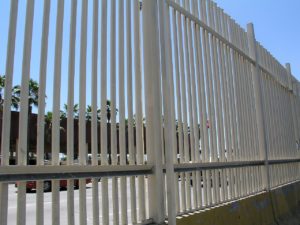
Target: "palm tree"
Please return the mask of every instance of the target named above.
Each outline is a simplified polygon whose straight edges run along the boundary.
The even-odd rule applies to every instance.
[[[14,94],[15,92],[15,86],[12,90],[12,100],[11,105],[13,109],[18,110],[20,102],[20,97]]]
[[[38,94],[39,90],[39,84],[35,81],[31,79],[30,78],[29,85],[29,97],[28,95],[29,101],[29,105],[32,106],[32,105],[36,107],[38,106],[38,98],[39,98]]]
[[[32,116],[32,106],[38,107],[38,100],[39,84],[35,81],[32,79],[29,80],[28,101],[28,119],[27,124],[28,122],[27,131],[28,146],[27,154],[29,154],[30,144],[30,138],[31,132],[30,132],[32,124],[31,122]],[[18,109],[20,104],[21,90],[21,86],[19,85],[15,85],[12,90],[12,107],[16,109]],[[28,159],[29,161],[29,156]]]
[[[53,114],[52,112],[47,112],[47,113],[44,118],[45,119],[45,123],[51,123]]]
[[[45,122],[45,136],[48,143],[52,142],[51,141],[52,129],[52,123],[53,113],[48,111],[45,116],[44,118]],[[64,132],[66,130],[61,126],[60,126],[59,130]],[[60,119],[62,119],[61,117]]]
[[[111,116],[111,102],[112,101],[108,100],[106,102],[107,118],[108,122],[110,122]]]
[[[30,115],[32,111],[32,106],[38,107],[38,98],[39,84],[35,81],[32,79],[30,79],[29,82],[29,92],[28,96],[29,106],[29,111]],[[13,87],[12,94],[12,104],[13,108],[18,109],[20,101],[21,91],[21,87],[20,85],[16,85]]]
[[[11,104],[12,108],[14,108],[16,111],[19,107],[19,104],[20,100],[19,96],[18,96],[15,94],[14,93],[20,89],[18,88],[14,88],[16,87],[12,88],[12,97],[11,101],[12,100]],[[5,83],[5,75],[0,75],[0,105],[2,109],[4,101],[3,95],[4,95],[3,91],[4,93]]]
[[[75,119],[78,119],[79,117],[79,106],[78,104],[74,104],[73,109],[73,115]],[[68,109],[68,105],[66,104],[65,103],[62,111],[61,109],[61,119],[63,118],[67,118]]]
[[[92,106],[90,105],[88,105],[86,111],[86,120],[89,121],[91,120],[92,116]]]
[[[109,100],[108,99],[106,104],[107,116],[107,121],[110,122],[111,118],[111,101]],[[118,109],[116,107],[116,115],[118,113]]]
[[[107,118],[108,122],[110,122],[111,116],[111,101],[109,100],[107,100],[106,104]],[[91,105],[88,105],[86,109],[86,120],[90,121],[92,116],[92,112],[93,110]],[[67,118],[68,105],[66,104],[65,103],[62,111],[61,109],[61,118]],[[78,119],[79,117],[79,105],[77,104],[75,104],[73,108],[74,116],[75,119]],[[97,120],[100,121],[100,115],[101,109],[97,109]],[[116,109],[116,114],[118,111],[118,109]]]
[[[38,96],[39,89],[39,85],[35,80],[31,79],[29,80],[28,95],[28,129],[27,133],[28,135],[28,148],[30,148],[30,136],[31,132],[30,132],[32,124],[31,122],[32,112],[32,106],[38,107],[38,102],[39,94]],[[21,86],[19,85],[15,85],[12,89],[11,104],[12,108],[16,109],[17,110],[19,109],[21,93]],[[5,87],[5,75],[1,76],[0,77],[0,99],[1,109],[3,105],[3,93],[2,93]],[[27,152],[29,153],[29,149]]]
[[[92,111],[93,113],[92,106],[90,105],[88,105],[86,111],[86,120],[90,121],[92,117]],[[102,110],[98,109],[97,110],[97,121],[100,121],[100,111]]]
[[[47,112],[44,118],[45,122],[45,138],[48,143],[51,143],[51,135],[52,125],[52,121],[53,113],[51,112]]]

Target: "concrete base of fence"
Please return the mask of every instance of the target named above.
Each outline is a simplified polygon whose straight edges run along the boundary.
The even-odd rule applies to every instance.
[[[263,193],[247,198],[210,209],[183,216],[177,219],[177,225],[295,225],[300,225],[300,182],[299,182],[281,187],[271,191],[270,193]]]

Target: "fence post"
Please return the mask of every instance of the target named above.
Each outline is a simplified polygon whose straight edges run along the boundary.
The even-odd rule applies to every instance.
[[[158,11],[158,5],[157,1],[143,1],[143,36],[144,52],[143,50],[144,64],[145,90],[146,116],[146,146],[148,161],[153,167],[153,174],[148,177],[149,214],[155,224],[162,224],[165,220],[164,197],[163,175],[162,164],[162,131],[160,122],[161,120],[161,90],[160,83],[159,40]]]
[[[255,104],[256,116],[257,128],[259,144],[260,159],[264,160],[265,165],[262,171],[263,186],[268,192],[270,189],[270,177],[269,173],[268,154],[268,148],[266,137],[266,128],[265,123],[261,90],[261,84],[259,62],[259,58],[256,45],[255,33],[254,32],[254,27],[252,23],[247,24],[247,33],[250,57],[254,60],[255,64],[251,66],[252,76],[253,88],[255,99]]]
[[[293,99],[295,92],[293,86],[292,76],[291,71],[291,67],[290,63],[286,63],[286,67],[288,78],[289,83],[288,84],[290,92],[290,102],[292,113],[293,126],[294,130],[296,144],[299,138],[297,126],[298,125],[297,122],[295,111],[295,107]]]
[[[166,1],[158,1],[160,29],[160,39],[161,61],[162,82],[164,121],[164,129],[165,151],[166,176],[167,178],[167,193],[166,200],[167,198],[168,220],[168,225],[176,225],[176,214],[175,183],[174,164],[173,151],[177,148],[174,144],[175,135],[174,131],[175,120],[173,112],[174,112],[174,94],[172,89],[173,81],[172,77],[173,75],[172,67],[173,69],[172,61],[170,25],[169,20],[170,17],[169,12],[169,7]]]

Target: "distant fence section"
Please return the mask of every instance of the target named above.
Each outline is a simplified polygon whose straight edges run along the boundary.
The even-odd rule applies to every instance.
[[[292,74],[290,65],[282,66],[255,38],[253,25],[248,23],[247,32],[211,0],[151,0],[118,0],[26,1],[11,0],[9,7],[8,30],[2,33],[7,36],[6,58],[0,58],[0,63],[5,65],[5,84],[1,89],[2,132],[1,142],[0,191],[0,225],[10,224],[10,215],[16,214],[16,224],[21,225],[34,223],[26,218],[26,192],[28,181],[36,181],[36,224],[62,224],[64,220],[69,224],[160,224],[167,220],[169,224],[176,224],[176,217],[185,214],[274,189],[280,186],[299,181],[300,177],[300,84]],[[32,77],[38,81],[38,99],[36,136],[35,165],[28,165],[29,139],[28,119],[32,111],[29,83]],[[16,94],[13,88],[15,79],[21,82],[18,98],[18,140],[11,151],[11,121],[12,99]],[[16,207],[8,208],[11,182],[17,182]],[[51,211],[46,211],[44,188],[51,179]],[[67,180],[67,197],[63,200],[60,191],[60,180]],[[68,106],[65,113],[66,127],[61,128],[61,111],[64,100]],[[86,180],[92,178],[92,199],[87,197]],[[61,201],[67,201],[66,213],[61,213]],[[45,162],[45,153],[50,147],[51,161]],[[10,165],[10,155],[15,155],[17,165]],[[79,112],[76,119],[73,105],[78,102]],[[61,138],[65,138],[66,150],[60,149]],[[45,123],[46,109],[51,111],[51,118]],[[79,218],[75,218],[76,202],[79,206]],[[65,162],[61,163],[61,152],[66,152]],[[74,190],[74,185],[79,178],[79,190]],[[87,105],[90,105],[89,115],[87,124]],[[87,145],[87,132],[91,143]],[[75,119],[78,126],[74,130]]]

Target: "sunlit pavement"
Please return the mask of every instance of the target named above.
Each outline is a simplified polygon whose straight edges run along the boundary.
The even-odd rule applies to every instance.
[[[17,216],[17,189],[14,184],[9,184],[9,192],[8,215],[8,225],[15,225]],[[36,224],[36,194],[34,190],[32,193],[26,193],[26,224],[31,225]],[[44,192],[44,225],[51,225],[52,219],[51,220],[52,215],[51,210],[52,204],[52,196],[51,192]],[[60,190],[60,224],[64,225],[67,224],[67,190]],[[86,185],[87,218],[87,224],[92,224],[93,215],[92,212],[92,183]],[[74,190],[74,200],[75,210],[74,208],[75,216],[75,224],[79,224],[79,190]],[[108,180],[109,200],[109,211],[110,221],[114,220],[113,219],[112,202],[112,196],[111,192],[112,188],[112,180],[110,179]],[[129,179],[127,179],[127,185],[128,221],[129,225],[131,223],[130,194],[130,186]],[[102,219],[102,208],[101,185],[101,180],[98,184],[99,192],[99,211],[100,224]],[[120,195],[120,184],[119,186],[119,197]],[[119,209],[120,207],[120,201],[119,203]]]

